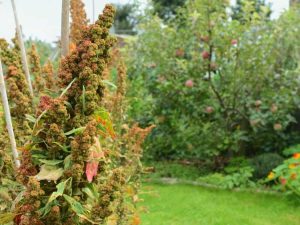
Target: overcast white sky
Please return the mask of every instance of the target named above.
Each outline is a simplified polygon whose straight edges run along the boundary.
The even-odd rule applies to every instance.
[[[26,38],[31,37],[50,42],[57,40],[60,35],[61,0],[15,0],[20,22],[22,26],[23,32]],[[10,0],[0,0],[0,38],[11,39],[14,35],[15,31],[14,27],[15,27],[13,14]],[[277,18],[281,12],[288,8],[289,0],[266,0],[272,3],[272,7],[273,13],[272,17]],[[105,4],[110,2],[117,3],[125,3],[129,0],[95,0],[95,14],[98,15],[102,10]],[[92,19],[92,0],[83,0],[86,6],[86,10],[89,18]],[[230,0],[233,2],[235,0]]]

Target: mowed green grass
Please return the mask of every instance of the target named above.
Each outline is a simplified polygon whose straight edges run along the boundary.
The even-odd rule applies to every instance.
[[[268,194],[245,192],[234,192],[222,190],[218,190],[186,185],[171,185],[149,184],[144,184],[143,193],[140,198],[144,199],[142,206],[146,208],[148,212],[142,214],[142,225],[300,225],[300,202],[298,207],[294,201],[289,201],[286,197]]]

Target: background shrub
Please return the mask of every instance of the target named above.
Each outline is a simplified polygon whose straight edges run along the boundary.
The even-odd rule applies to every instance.
[[[237,155],[250,157],[267,152],[279,152],[286,147],[299,142],[299,131],[296,127],[297,121],[296,113],[299,109],[299,94],[298,73],[299,51],[294,46],[293,40],[299,40],[299,23],[299,14],[292,10],[286,13],[278,21],[267,21],[267,12],[253,13],[253,6],[249,4],[244,4],[242,24],[239,20],[230,20],[231,15],[226,11],[227,4],[220,0],[198,0],[187,2],[174,19],[166,22],[154,16],[150,13],[144,18],[144,22],[140,27],[140,33],[129,49],[128,70],[132,87],[129,95],[137,108],[130,111],[132,117],[136,119],[146,126],[151,122],[157,125],[146,142],[146,157],[157,160],[168,159],[211,160],[219,156],[230,158]],[[137,95],[142,99],[137,101]]]
[[[265,153],[255,157],[251,160],[251,164],[254,170],[254,177],[258,179],[264,178],[268,175],[271,170],[279,165],[283,162],[284,158],[279,155],[275,153]]]

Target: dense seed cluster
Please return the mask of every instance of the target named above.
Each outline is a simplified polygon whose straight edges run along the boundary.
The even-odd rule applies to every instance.
[[[12,48],[4,39],[0,39],[0,46],[1,50],[0,54],[4,64],[6,67],[6,82],[8,94],[9,101],[11,109],[11,112],[14,124],[15,134],[17,138],[17,142],[18,146],[23,145],[27,136],[29,135],[30,131],[28,124],[24,115],[32,113],[32,100],[29,91],[28,86],[22,67],[20,54],[20,50],[16,39],[15,37],[12,41],[14,44]]]
[[[55,79],[53,78],[55,78],[53,66],[50,60],[49,59],[43,67],[42,66],[42,71],[43,77],[45,81],[46,88],[50,90],[54,90],[56,86]]]
[[[88,22],[88,21],[86,13],[84,9],[84,3],[80,0],[71,0],[71,16],[72,20],[71,27],[71,32],[70,36],[72,43],[76,44],[75,45],[81,40],[82,36],[82,31],[87,28]]]
[[[36,46],[34,44],[31,46],[31,50],[30,50],[28,55],[29,57],[30,67],[30,71],[34,78],[34,86],[33,84],[36,93],[40,93],[44,88],[44,82],[42,76],[42,71],[40,62],[40,58],[38,54]]]

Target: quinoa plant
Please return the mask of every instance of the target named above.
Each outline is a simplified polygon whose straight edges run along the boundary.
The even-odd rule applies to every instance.
[[[56,86],[54,70],[53,66],[50,60],[49,59],[43,67],[42,66],[42,71],[43,77],[45,81],[45,85],[47,89],[52,90],[54,90]]]
[[[32,136],[22,148],[21,166],[19,170],[18,179],[25,187],[23,198],[18,202],[13,214],[15,224],[23,225],[102,224],[139,224],[139,219],[132,204],[127,203],[128,201],[136,203],[138,199],[135,191],[130,191],[135,182],[135,174],[140,173],[141,169],[139,161],[141,154],[141,142],[149,129],[144,131],[136,126],[127,135],[131,141],[126,145],[130,148],[125,155],[119,144],[124,135],[118,135],[114,130],[110,115],[104,107],[104,89],[103,72],[110,61],[109,49],[114,45],[115,39],[109,35],[109,29],[112,25],[115,10],[111,5],[107,5],[95,24],[86,27],[82,33],[82,38],[78,43],[76,49],[69,55],[62,59],[58,75],[59,83],[62,92],[58,97],[42,96],[38,105],[35,117],[28,118],[32,126]]]
[[[12,48],[6,41],[2,39],[0,40],[1,52],[1,56],[6,67],[6,76],[8,95],[9,100],[11,108],[11,113],[13,118],[15,131],[17,137],[17,144],[20,145],[24,144],[24,138],[29,135],[30,131],[27,120],[25,118],[25,114],[32,114],[32,101],[29,90],[24,73],[23,73],[20,54],[20,50],[16,39],[13,39],[14,45]]]
[[[20,50],[18,45],[16,39],[13,39],[14,46],[10,46],[4,39],[0,40],[1,57],[5,65],[6,81],[10,106],[11,108],[12,120],[14,128],[17,145],[21,146],[25,143],[26,139],[30,133],[30,129],[27,121],[25,118],[25,114],[32,112],[31,99],[24,73],[23,74],[20,54]],[[0,185],[0,209],[5,212],[11,210],[13,206],[13,200],[23,188],[15,182],[15,169],[16,169],[12,160],[11,149],[8,133],[5,121],[1,122],[0,143],[0,178],[1,176]]]
[[[105,88],[105,99],[104,106],[111,112],[116,132],[120,134],[120,138],[112,143],[110,147],[117,153],[115,159],[118,164],[123,168],[126,180],[128,181],[121,190],[122,195],[117,208],[117,216],[113,219],[117,220],[117,224],[127,224],[129,221],[132,224],[140,224],[140,218],[138,213],[139,209],[137,204],[139,201],[138,193],[140,185],[140,179],[145,170],[142,166],[141,159],[143,152],[142,145],[145,139],[154,127],[153,125],[145,128],[139,127],[138,123],[132,121],[128,118],[127,114],[126,79],[127,81],[126,67],[120,51],[118,48],[113,48],[111,56],[111,60],[104,72],[105,81],[109,84],[110,88]],[[128,213],[133,215],[130,220],[127,215]]]
[[[87,26],[88,22],[87,16],[85,11],[84,8],[84,3],[80,0],[71,0],[71,19],[72,17],[71,30],[70,37],[73,44],[75,44],[79,41],[81,40],[82,32],[83,29]]]
[[[44,82],[42,78],[42,70],[40,62],[40,57],[38,54],[36,46],[33,43],[31,47],[31,48],[28,55],[29,55],[30,71],[34,78],[34,82],[33,86],[36,93],[40,93],[44,88]]]

